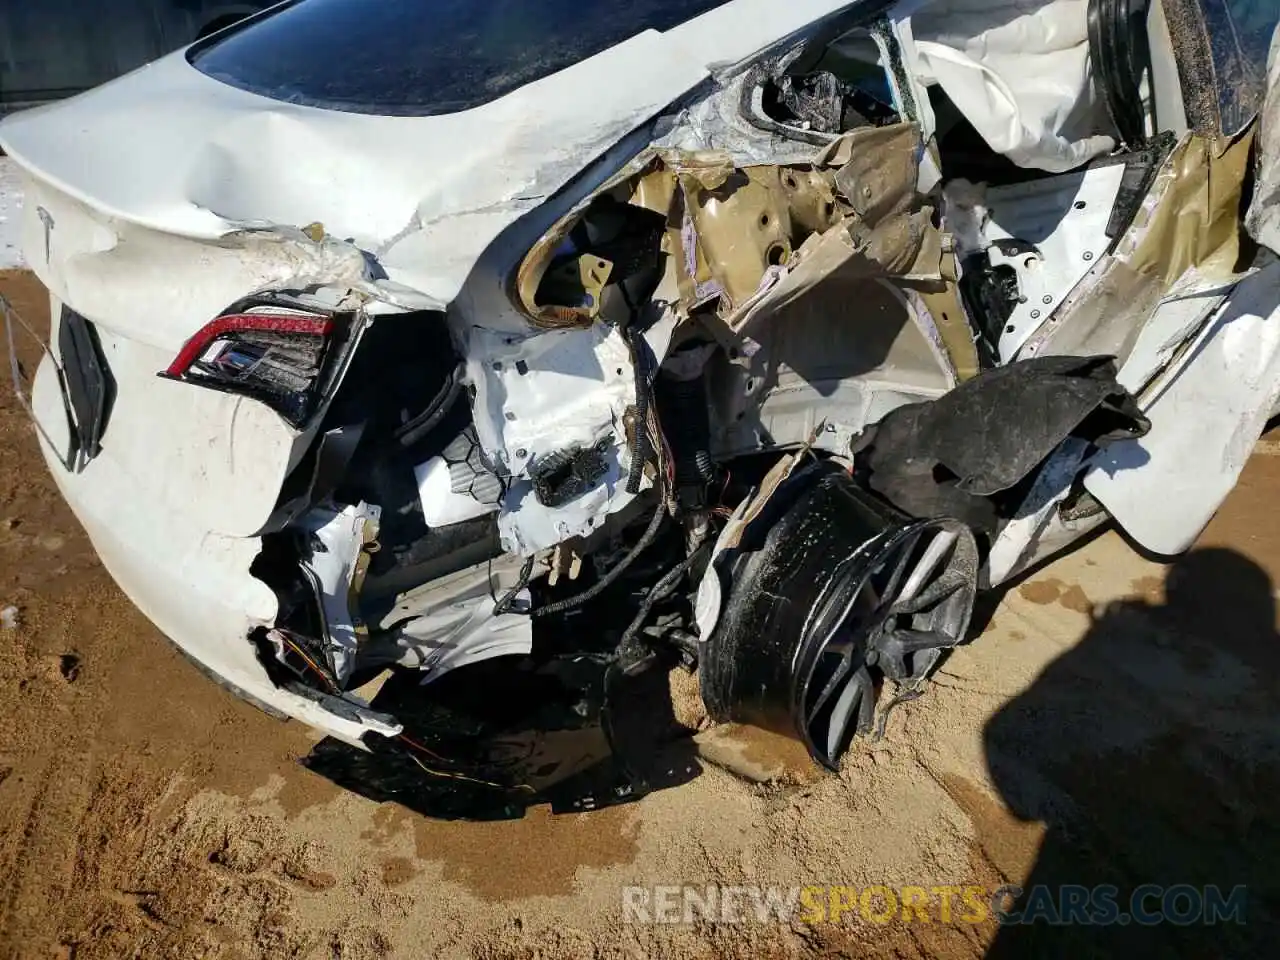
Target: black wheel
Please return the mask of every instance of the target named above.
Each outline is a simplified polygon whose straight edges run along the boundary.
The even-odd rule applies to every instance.
[[[840,468],[823,464],[796,481],[807,486],[772,523],[761,544],[748,549],[727,574],[732,581],[721,621],[702,649],[702,688],[709,712],[717,719],[749,723],[801,739],[816,761],[834,769],[853,736],[871,730],[883,680],[895,681],[901,694],[917,693],[945,650],[964,640],[976,595],[978,560],[976,544],[969,529],[957,520],[909,520],[860,489]]]
[[[804,740],[812,753],[833,768],[854,734],[870,732],[874,719],[879,681],[887,677],[913,693],[919,690],[944,651],[959,644],[965,637],[976,594],[976,551],[970,532],[956,520],[923,521],[893,533],[868,556],[851,557],[849,578],[832,582],[830,608],[823,611],[804,647],[811,652],[812,668],[800,678],[797,706],[803,719]]]

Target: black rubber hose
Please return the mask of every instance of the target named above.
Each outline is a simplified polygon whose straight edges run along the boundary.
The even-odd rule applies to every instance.
[[[642,384],[642,379],[638,374],[637,378],[636,415],[635,437],[631,449],[631,461],[625,488],[628,493],[635,494],[639,492],[643,474],[643,469],[648,458],[647,424],[648,410],[648,391]]]
[[[530,617],[541,617],[570,610],[582,605],[599,595],[619,577],[656,538],[667,512],[660,501],[645,532],[629,553],[603,576],[592,587],[573,596],[533,610]]]
[[[499,616],[510,612],[516,598],[519,593],[529,585],[535,561],[535,556],[529,556],[523,564],[516,583],[501,599],[496,602],[493,612],[494,616]]]
[[[707,544],[703,544],[668,572],[653,588],[646,597],[637,613],[619,641],[618,649],[621,650],[632,642],[643,627],[655,605],[671,593],[679,580],[702,554]]]
[[[460,362],[447,377],[441,388],[423,411],[397,428],[392,435],[403,447],[410,447],[427,435],[442,421],[452,408],[462,390],[465,366]]]

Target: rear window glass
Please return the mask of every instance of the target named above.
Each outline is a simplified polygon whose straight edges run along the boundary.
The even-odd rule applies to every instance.
[[[665,31],[726,2],[722,0],[380,0],[294,0],[257,19],[193,47],[187,56],[198,70],[224,83],[278,100],[355,113],[407,116],[443,114],[473,108],[651,29]]]

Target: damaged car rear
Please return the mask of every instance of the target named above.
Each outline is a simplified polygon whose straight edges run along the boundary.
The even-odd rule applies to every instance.
[[[880,729],[894,704],[919,694],[946,651],[965,640],[975,598],[1111,519],[1152,552],[1186,550],[1230,489],[1280,395],[1280,107],[1273,4],[1232,0],[935,2],[718,0],[441,5],[406,1],[296,0],[65,104],[4,121],[0,143],[26,174],[25,255],[52,295],[48,338],[5,311],[16,380],[58,484],[125,593],[191,658],[242,697],[327,735],[306,762],[345,787],[441,816],[514,816],[534,801],[579,810],[630,799],[670,778],[652,680],[676,664],[696,672],[708,714],[785,733],[833,770],[853,737]],[[15,359],[33,337],[43,358],[32,372]]]

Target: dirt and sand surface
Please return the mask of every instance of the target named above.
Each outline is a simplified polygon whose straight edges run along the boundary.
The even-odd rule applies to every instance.
[[[779,775],[761,784],[703,760],[688,782],[626,806],[566,817],[534,808],[521,821],[442,823],[344,793],[296,763],[313,745],[306,728],[274,721],[219,689],[178,654],[112,585],[72,515],[58,497],[11,391],[6,367],[0,387],[0,607],[17,606],[17,625],[0,631],[0,958],[358,958],[458,956],[479,958],[1087,955],[1100,945],[1126,951],[1241,956],[1269,942],[1278,886],[1272,866],[1280,849],[1280,678],[1275,609],[1280,567],[1280,431],[1269,435],[1197,549],[1171,568],[1139,557],[1116,533],[1107,533],[1006,592],[980,616],[984,632],[948,660],[925,697],[896,708],[882,742],[856,744],[838,776],[822,775],[767,738],[711,736],[705,753]],[[870,922],[853,911],[839,923],[625,923],[621,892],[626,885],[996,885],[1003,884],[1248,884],[1248,925],[1136,928],[1001,928],[992,923]],[[43,293],[28,275],[0,272],[0,291],[30,318],[43,312]],[[677,675],[675,716],[697,724],[694,690]]]

